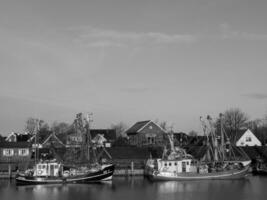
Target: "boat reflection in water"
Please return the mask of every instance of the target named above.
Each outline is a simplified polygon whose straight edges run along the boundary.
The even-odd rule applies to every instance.
[[[122,177],[114,177],[113,181],[90,184],[60,184],[38,185],[29,185],[17,186],[14,181],[10,182],[7,180],[0,181],[0,200],[32,200],[36,199],[41,200],[117,200],[160,200],[164,199],[169,200],[231,200],[238,200],[236,199],[249,200],[254,199],[261,200],[265,200],[267,195],[266,184],[267,186],[267,178],[256,176],[250,176],[246,179],[238,180],[217,180],[195,181],[177,181],[155,182],[150,181],[141,177],[134,177],[130,178]]]
[[[70,199],[81,199],[85,197],[88,199],[95,198],[95,196],[90,197],[90,193],[95,194],[97,194],[101,190],[105,190],[105,191],[109,190],[112,186],[112,181],[107,181],[102,183],[86,184],[65,184],[33,185],[16,186],[17,192],[18,193],[23,194],[10,199],[16,199],[16,198],[25,200],[28,199],[48,200],[59,199],[65,200]]]
[[[244,180],[222,180],[200,181],[196,181],[190,182],[186,181],[182,182],[173,181],[163,182],[156,182],[157,199],[166,199],[164,198],[173,199],[184,199],[182,200],[191,199],[198,199],[202,200],[211,199],[222,200],[229,199],[227,200],[236,199],[248,199],[248,191],[252,191],[252,186],[249,179]]]

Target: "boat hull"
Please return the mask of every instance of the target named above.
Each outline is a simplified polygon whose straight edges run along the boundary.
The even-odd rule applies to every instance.
[[[16,178],[16,182],[18,185],[33,184],[54,184],[73,183],[86,183],[104,181],[111,180],[115,169],[115,165],[109,165],[98,171],[94,172],[92,172],[77,176],[61,177],[39,177],[18,175]]]
[[[153,181],[185,181],[204,180],[218,180],[222,179],[226,180],[231,179],[239,179],[243,178],[248,174],[249,166],[247,166],[242,169],[238,170],[232,170],[220,172],[202,173],[204,174],[196,173],[178,173],[174,174],[168,173],[158,173],[155,171],[152,173],[148,175],[149,179]]]

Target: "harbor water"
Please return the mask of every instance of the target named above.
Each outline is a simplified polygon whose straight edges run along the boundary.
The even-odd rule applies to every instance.
[[[113,181],[100,183],[86,184],[45,185],[23,186],[16,186],[15,181],[13,180],[0,180],[0,200],[71,200],[151,200],[203,200],[250,200],[254,199],[261,200],[266,199],[267,193],[267,177],[254,176],[250,176],[241,180],[221,180],[199,181],[173,182],[152,182],[142,177],[114,177]]]

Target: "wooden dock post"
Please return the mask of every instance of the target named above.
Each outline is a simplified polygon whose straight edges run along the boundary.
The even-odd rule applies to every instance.
[[[134,173],[134,163],[135,162],[131,161],[131,174],[133,177]]]
[[[9,162],[8,167],[8,175],[10,179],[12,178],[12,174],[11,165]]]

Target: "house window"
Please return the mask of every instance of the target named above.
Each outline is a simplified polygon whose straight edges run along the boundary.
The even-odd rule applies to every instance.
[[[173,165],[171,164],[173,163],[169,163],[169,166]]]
[[[251,142],[252,141],[251,137],[247,136],[249,137],[246,137],[246,142]]]
[[[29,150],[27,149],[19,149],[18,153],[20,157],[21,156],[25,156],[29,155]]]
[[[148,144],[155,144],[155,137],[147,137],[147,140]]]
[[[3,149],[3,155],[6,156],[13,156],[14,154],[14,150],[12,149]]]

